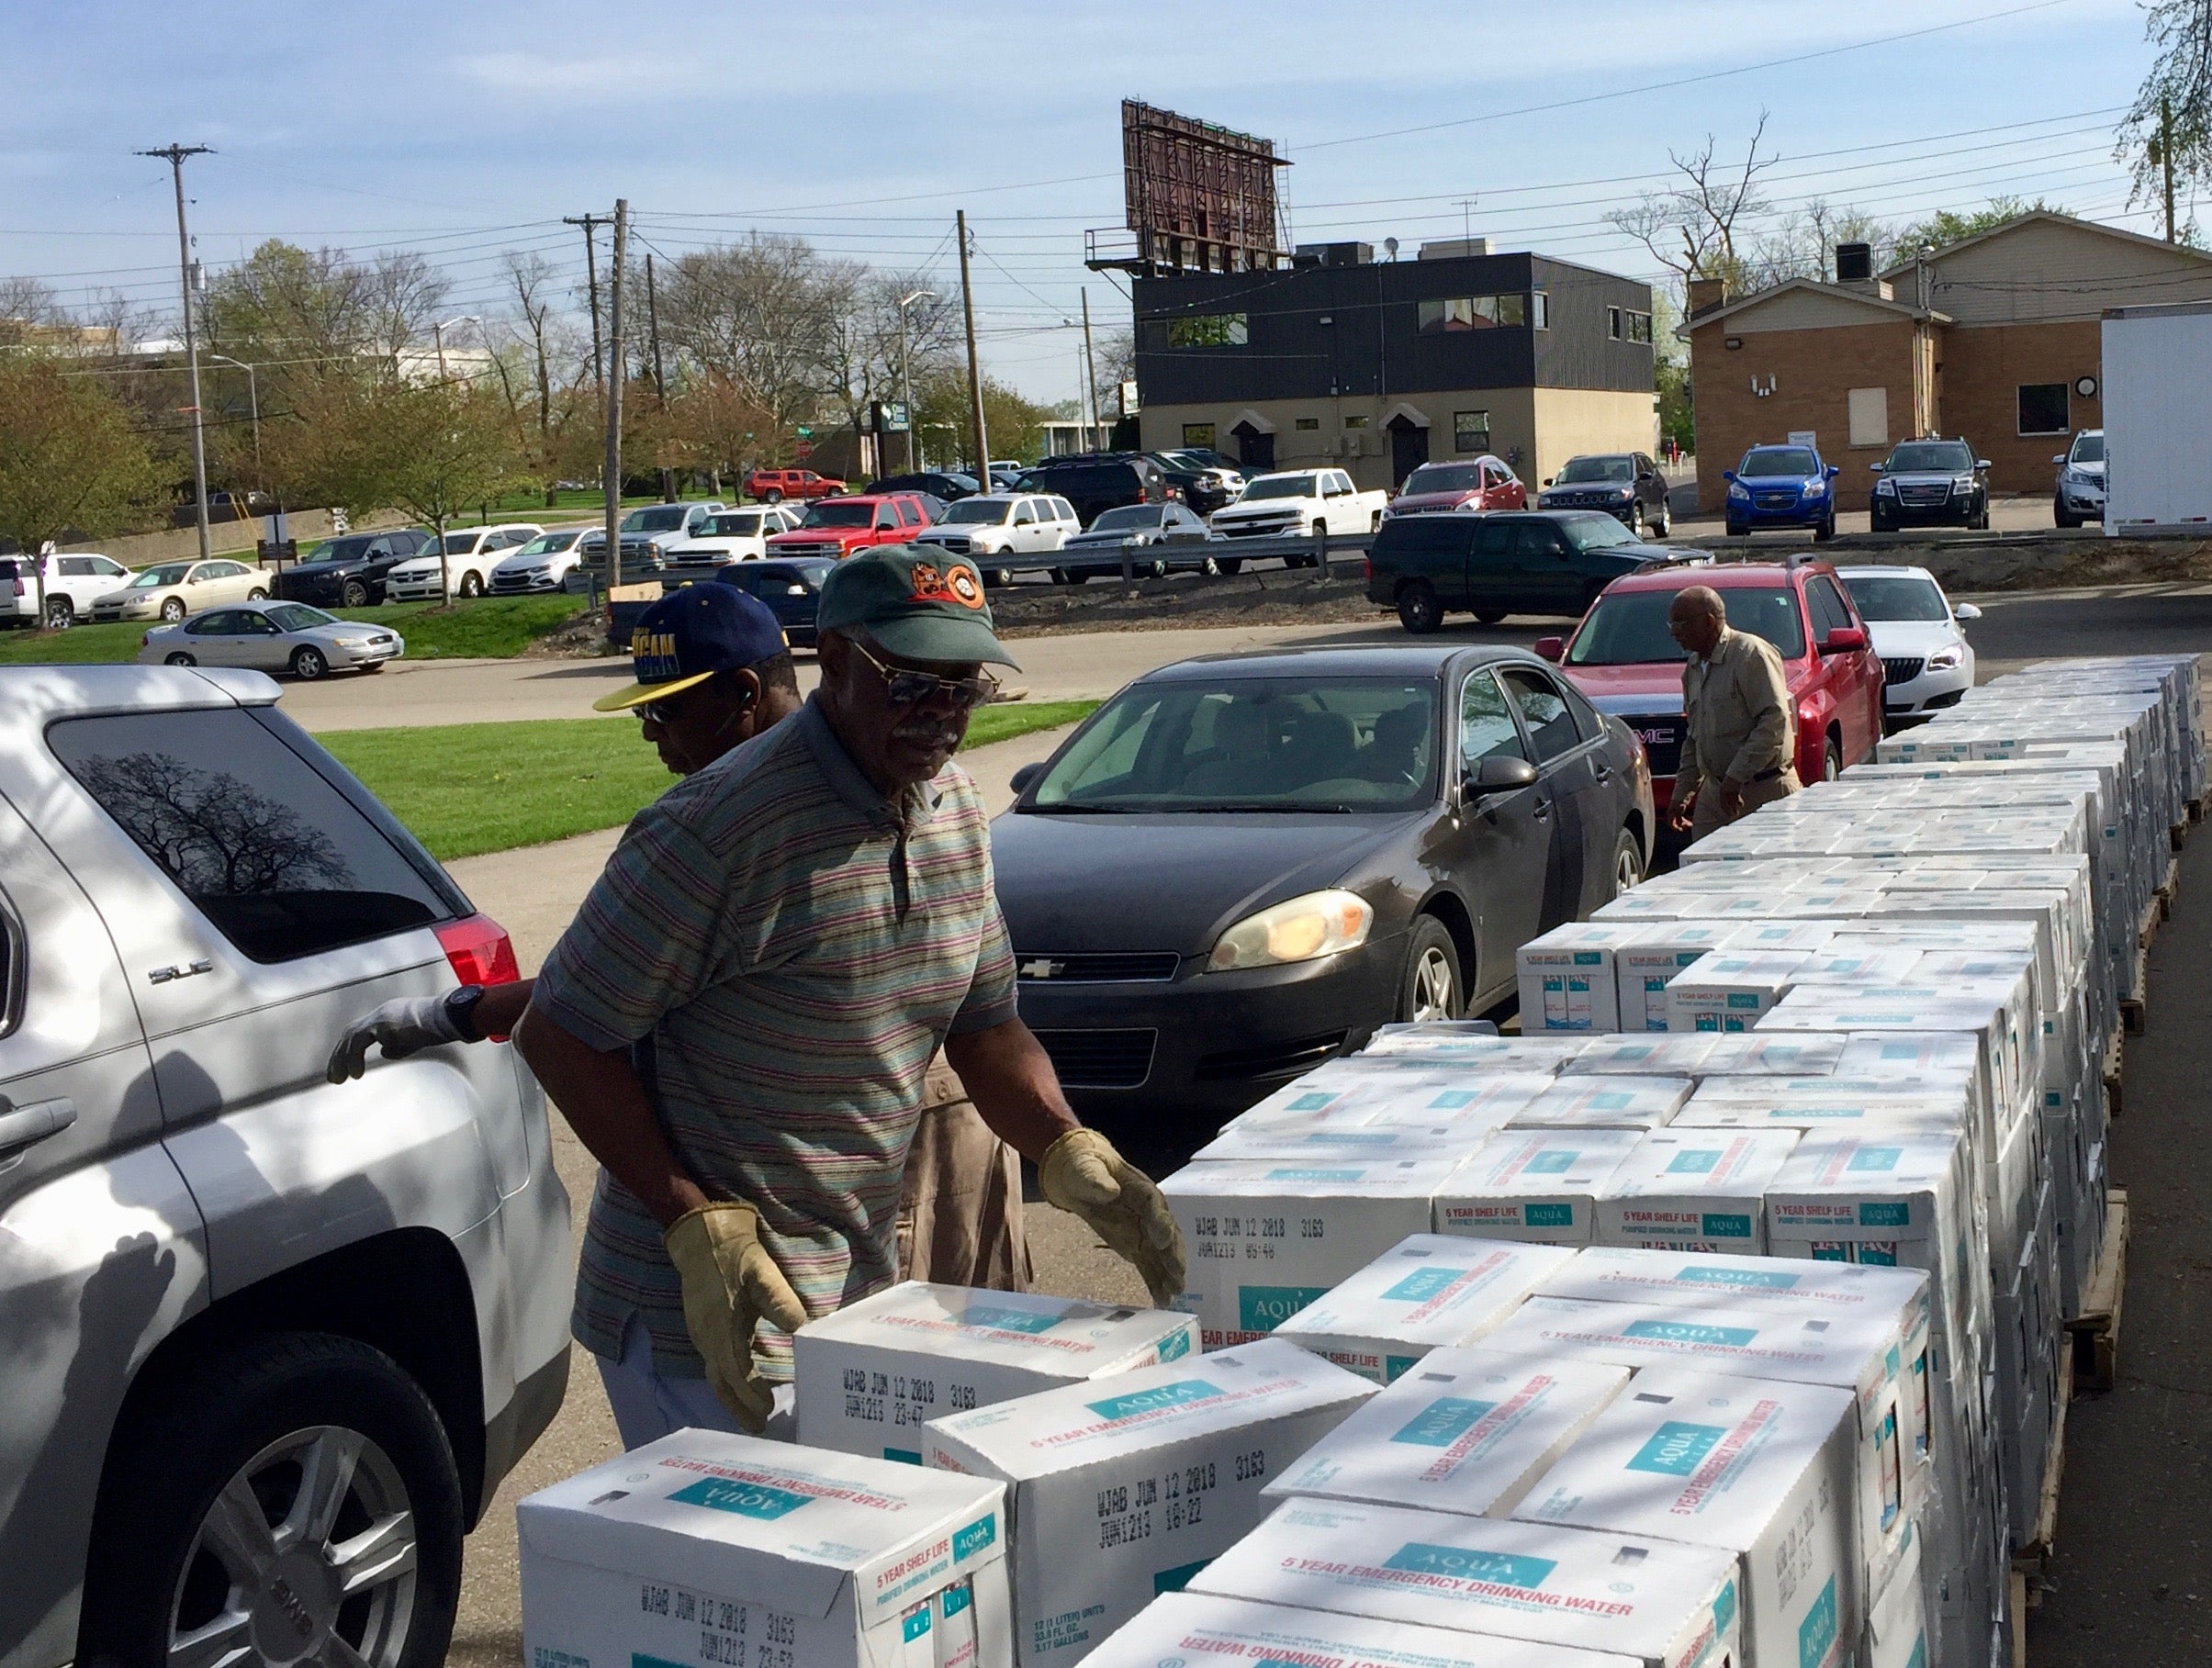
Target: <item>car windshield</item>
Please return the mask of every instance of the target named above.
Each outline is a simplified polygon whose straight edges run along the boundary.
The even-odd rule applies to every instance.
[[[688,511],[682,505],[661,505],[633,510],[620,524],[620,532],[649,533],[682,530]]]
[[[1575,635],[1566,660],[1569,666],[1610,666],[1680,663],[1688,657],[1667,629],[1675,589],[1638,589],[1602,595]],[[1765,638],[1787,660],[1802,657],[1805,644],[1802,615],[1790,588],[1744,587],[1720,588],[1730,627]]]
[[[1566,519],[1561,523],[1562,530],[1578,553],[1637,543],[1636,535],[1611,515],[1587,514]]]
[[[315,563],[342,562],[359,560],[365,553],[374,540],[366,535],[331,540],[325,543],[312,553],[309,560]]]
[[[263,612],[284,632],[306,631],[320,626],[338,623],[335,617],[317,609],[296,603],[275,603],[265,606]]]
[[[476,532],[446,534],[444,548],[446,554],[466,554],[474,550],[481,535]]]
[[[1243,502],[1277,498],[1298,498],[1319,496],[1315,477],[1306,475],[1263,477],[1250,484],[1243,494]]]
[[[1813,453],[1809,449],[1799,447],[1754,448],[1746,453],[1737,472],[1740,476],[1757,477],[1797,476],[1802,477],[1814,475],[1817,467]]]
[[[969,498],[953,504],[942,519],[943,524],[1003,524],[1012,512],[1013,505],[1008,501]]]
[[[700,530],[702,536],[746,536],[759,532],[759,517],[758,512],[743,512],[735,514],[719,514],[709,517]]]
[[[190,564],[168,564],[151,567],[140,572],[133,578],[129,588],[154,588],[182,584],[190,569]]]
[[[1140,505],[1120,507],[1105,511],[1095,521],[1090,531],[1102,532],[1156,528],[1162,524],[1162,509],[1158,506]]]
[[[1971,449],[1960,442],[1923,442],[1900,444],[1893,451],[1886,465],[1887,473],[1914,472],[1967,473],[1973,469],[1975,460]]]
[[[1434,799],[1437,692],[1432,680],[1345,677],[1263,677],[1139,682],[1107,702],[1037,782],[1028,809],[1048,812],[1382,812],[1411,809]]]
[[[802,524],[807,528],[865,528],[872,525],[876,506],[866,502],[853,501],[828,501],[816,504],[808,509]]]
[[[2077,436],[2070,452],[2069,460],[2072,464],[2101,463],[2105,462],[2105,437],[2101,431],[2089,431]]]
[[[1842,580],[1863,618],[1870,621],[1947,621],[1952,617],[1938,586],[1931,578],[1906,575],[1845,575]]]
[[[567,551],[573,546],[579,536],[579,530],[544,533],[533,539],[513,554],[517,556],[532,556],[556,554]]]
[[[1603,483],[1624,484],[1634,482],[1634,471],[1633,458],[1625,456],[1587,456],[1570,459],[1555,478],[1556,485]]]
[[[1420,466],[1406,479],[1402,490],[1409,494],[1437,492],[1472,492],[1482,487],[1480,465],[1434,465]]]

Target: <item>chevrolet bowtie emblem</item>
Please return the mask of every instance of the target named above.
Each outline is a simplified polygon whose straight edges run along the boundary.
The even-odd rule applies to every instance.
[[[1059,975],[1063,969],[1064,964],[1047,959],[1039,958],[1017,963],[1017,976],[1023,979],[1037,980],[1050,980]]]

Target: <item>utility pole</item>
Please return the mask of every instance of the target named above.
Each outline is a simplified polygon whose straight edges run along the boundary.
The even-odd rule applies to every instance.
[[[665,424],[667,403],[665,370],[657,325],[657,296],[653,253],[649,251],[646,258],[649,338],[657,403]],[[660,471],[663,501],[673,502],[676,497],[672,471],[664,465]]]
[[[973,434],[976,450],[976,466],[980,486],[984,492],[993,491],[981,372],[977,351],[970,269],[970,249],[964,209],[956,211],[956,232],[959,248]]]
[[[617,199],[612,223],[613,234],[609,329],[612,367],[616,371],[607,387],[605,459],[605,537],[609,558],[609,588],[622,583],[619,530],[623,477],[621,447],[623,380],[619,371],[623,351],[622,294],[628,218],[627,199]]]
[[[588,285],[592,326],[594,378],[603,399],[606,391],[596,260],[595,229],[608,223],[607,218],[588,213],[579,217],[564,217],[564,223],[580,227],[586,237]]]
[[[1082,406],[1088,411],[1088,432],[1085,437],[1084,451],[1103,450],[1096,431],[1099,428],[1095,361],[1093,354],[1092,330],[1087,297],[1087,286],[1081,291],[1084,329],[1084,359],[1085,373],[1085,397]]]
[[[2173,157],[2173,128],[2169,98],[2161,97],[2159,148],[2163,177],[2163,197],[2165,226],[2165,241],[2171,244],[2176,242],[2174,172]]]
[[[140,155],[168,160],[173,167],[179,245],[181,289],[188,364],[198,550],[200,559],[207,560],[210,554],[209,519],[196,327],[194,312],[191,258],[182,174],[183,163],[189,157],[211,152],[211,147],[174,144],[163,148],[140,151]]]

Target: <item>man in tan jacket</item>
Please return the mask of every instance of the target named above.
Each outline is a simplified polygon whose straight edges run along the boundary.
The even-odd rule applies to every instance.
[[[1729,627],[1722,597],[1712,587],[1690,586],[1676,596],[1669,611],[1669,632],[1689,655],[1683,673],[1685,732],[1668,819],[1671,827],[1699,839],[1762,805],[1798,791],[1802,785],[1794,770],[1795,725],[1785,672],[1777,651],[1762,638]]]

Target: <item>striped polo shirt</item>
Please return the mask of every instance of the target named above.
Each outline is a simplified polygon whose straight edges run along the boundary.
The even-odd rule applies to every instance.
[[[762,1213],[764,1243],[816,1317],[893,1283],[902,1175],[931,1058],[947,1033],[987,1028],[1016,1017],[1015,966],[994,889],[986,815],[972,779],[954,764],[894,803],[866,780],[812,699],[800,712],[686,779],[638,814],[539,976],[532,1007],[595,1049],[631,1049],[677,1155],[710,1195],[747,1201]],[[703,1377],[659,1226],[631,1191],[602,1170],[588,1218],[572,1329],[594,1354],[614,1359],[632,1314],[648,1328],[656,1369],[669,1377]],[[764,1327],[761,1371],[789,1377],[789,1339]]]

